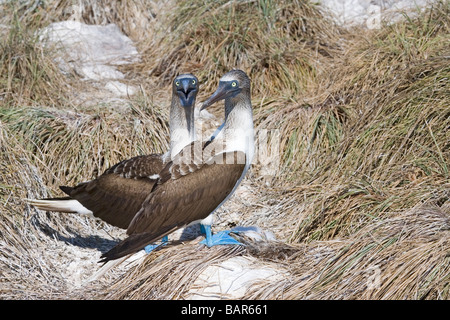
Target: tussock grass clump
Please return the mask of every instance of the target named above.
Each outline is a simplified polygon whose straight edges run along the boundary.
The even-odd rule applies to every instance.
[[[67,98],[67,90],[70,88],[68,84],[68,78],[64,77],[51,57],[51,52],[40,45],[38,40],[38,36],[34,31],[29,29],[16,18],[10,26],[8,33],[0,43],[0,96],[3,104],[16,105],[40,103],[52,105],[57,105],[65,102]]]
[[[39,31],[53,22],[68,20],[74,20],[90,24],[98,24],[102,25],[114,23],[126,34],[137,42],[141,39],[153,34],[151,30],[154,24],[155,12],[159,9],[153,2],[145,1],[120,2],[96,1],[87,0],[74,2],[69,0],[59,0],[55,1],[8,1],[0,4],[1,15],[0,20],[0,33],[2,40],[0,44],[0,97],[2,101],[12,106],[21,105],[34,105],[38,104],[56,107],[65,106],[72,109],[77,100],[72,94],[78,91],[90,91],[89,83],[79,82],[79,75],[74,73],[68,74],[67,70],[62,74],[54,58],[62,53],[55,52],[55,48],[42,45],[39,38]],[[137,82],[143,82],[141,77]]]
[[[39,1],[26,0],[21,2],[13,1],[6,1],[0,5],[4,14],[0,19],[1,22],[6,25],[11,23],[11,19],[19,19],[21,24],[33,30],[44,27],[53,22],[68,20],[72,20],[81,21],[87,24],[105,25],[111,23],[117,24],[124,33],[133,38],[138,39],[144,36],[148,36],[149,30],[152,26],[159,8],[153,1],[142,0],[119,2],[84,0],[79,1],[65,0]]]
[[[79,284],[79,274],[88,269],[94,270],[98,267],[94,257],[97,252],[94,248],[110,247],[111,235],[120,237],[120,233],[112,227],[77,215],[40,212],[26,204],[22,199],[29,198],[44,198],[50,196],[39,169],[33,165],[33,156],[4,124],[0,121],[0,191],[0,299],[54,299],[85,298],[85,293],[77,291]]]
[[[280,95],[280,91],[288,95],[297,93],[306,86],[307,80],[316,75],[318,66],[317,61],[324,57],[334,56],[339,48],[336,40],[339,31],[330,19],[325,18],[317,6],[308,1],[209,1],[178,1],[175,9],[161,26],[169,30],[155,48],[149,48],[148,57],[158,62],[151,70],[151,74],[169,82],[180,70],[195,72],[205,83],[205,90],[211,90],[216,84],[218,78],[232,68],[240,68],[247,71],[252,76],[253,86],[260,94],[275,94]]]
[[[293,104],[270,115],[260,124],[270,126],[279,125],[282,139],[283,161],[282,170],[283,182],[292,181],[291,195],[299,200],[298,223],[292,237],[292,241],[321,240],[350,235],[370,221],[388,211],[408,209],[425,202],[441,205],[448,200],[448,166],[450,155],[448,146],[450,121],[449,109],[450,101],[448,82],[450,72],[447,53],[449,28],[448,4],[441,3],[422,16],[385,27],[367,39],[356,42],[348,48],[342,60],[336,59],[335,65],[337,72],[324,77],[318,89],[328,95],[305,99],[303,104]]]
[[[54,266],[47,260],[43,258],[43,252],[51,239],[41,239],[39,231],[32,225],[36,220],[28,214],[24,204],[20,199],[27,197],[45,197],[46,193],[42,186],[38,170],[30,164],[29,154],[23,149],[21,145],[0,121],[0,168],[2,173],[0,177],[0,215],[1,219],[0,230],[0,270],[2,275],[0,281],[0,295],[2,299],[11,299],[24,298],[29,299],[43,297],[49,297],[54,298],[61,294],[55,288],[62,285],[62,280],[59,275],[54,272]],[[40,216],[42,223],[56,227],[44,216]]]
[[[437,206],[420,206],[400,213],[395,213],[364,227],[350,238],[330,241],[318,241],[307,244],[294,245],[288,249],[281,247],[281,250],[289,250],[289,255],[277,261],[290,271],[291,276],[283,281],[259,283],[253,286],[245,298],[252,299],[448,299],[450,291],[450,268],[448,252],[450,231],[450,215]],[[256,250],[250,254],[261,257],[260,253]]]
[[[0,109],[0,120],[20,139],[22,144],[33,157],[33,163],[42,169],[43,179],[48,183],[57,185],[78,183],[83,180],[95,178],[105,170],[117,162],[135,155],[162,152],[168,148],[168,126],[166,118],[169,110],[155,106],[151,108],[141,105],[142,101],[137,100],[131,104],[130,112],[117,112],[98,108],[96,113],[87,114],[70,111],[45,108],[26,108]]]
[[[143,262],[130,270],[126,277],[119,279],[104,294],[109,299],[182,299],[186,297],[194,282],[203,271],[209,266],[219,264],[231,257],[243,254],[244,250],[242,246],[216,246],[209,249],[196,243],[185,246],[182,244],[159,251],[154,252],[145,258]],[[173,275],[179,275],[174,278]]]

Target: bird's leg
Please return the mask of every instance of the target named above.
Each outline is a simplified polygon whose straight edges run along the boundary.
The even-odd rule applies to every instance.
[[[200,224],[200,227],[201,233],[205,234],[205,240],[204,240],[199,243],[205,244],[209,247],[213,246],[212,245],[212,239],[211,241],[212,236],[211,225],[206,225]]]
[[[159,244],[151,244],[147,245],[144,249],[147,254],[149,253],[158,247],[165,245],[168,243],[168,236],[164,236],[161,240],[161,243]]]
[[[210,225],[205,225],[201,224],[201,232],[205,234],[206,235],[205,239],[199,243],[204,244],[210,247],[217,245],[242,245],[242,243],[241,243],[229,235],[230,231],[231,230],[221,231],[213,235],[212,234]]]

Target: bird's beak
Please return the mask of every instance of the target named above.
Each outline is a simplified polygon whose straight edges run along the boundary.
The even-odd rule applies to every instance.
[[[192,107],[195,102],[195,100],[197,93],[197,89],[193,87],[191,87],[190,82],[190,80],[183,80],[181,81],[182,85],[182,88],[178,90],[177,91],[182,106],[185,107]]]
[[[203,102],[202,106],[200,110],[201,111],[205,109],[213,104],[218,101],[234,96],[239,91],[235,89],[230,91],[229,84],[224,82],[219,82],[219,85],[216,91],[204,102]]]
[[[190,85],[190,81],[182,81],[183,92],[187,95],[189,93]]]

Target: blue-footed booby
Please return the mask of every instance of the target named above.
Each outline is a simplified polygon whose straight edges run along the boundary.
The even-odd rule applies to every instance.
[[[202,110],[218,101],[225,100],[225,122],[214,138],[205,143],[195,141],[182,149],[158,174],[158,178],[130,223],[127,230],[128,237],[119,243],[109,251],[103,254],[101,262],[105,262],[121,258],[139,251],[142,247],[159,239],[169,234],[175,230],[200,221],[205,226],[206,234],[206,239],[205,243],[209,246],[223,243],[221,235],[217,241],[211,234],[212,215],[233,193],[245,175],[251,163],[254,152],[254,143],[252,109],[250,91],[250,79],[242,70],[232,70],[223,76],[215,93],[203,103]],[[237,243],[232,241],[224,243]]]
[[[74,187],[60,186],[61,190],[66,193],[69,197],[37,200],[27,199],[27,202],[42,210],[84,214],[92,215],[110,224],[120,228],[127,229],[137,213],[138,213],[160,177],[159,174],[166,165],[187,145],[195,140],[194,117],[195,100],[199,89],[198,79],[193,74],[182,74],[175,78],[172,85],[172,97],[170,111],[170,149],[164,154],[154,154],[138,156],[120,162],[108,169],[96,179],[78,184]]]

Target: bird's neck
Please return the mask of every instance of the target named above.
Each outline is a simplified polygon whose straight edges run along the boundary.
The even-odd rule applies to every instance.
[[[179,101],[179,97],[174,97],[171,105],[169,126],[170,124],[170,147],[171,159],[182,150],[185,146],[189,144],[196,139],[194,120],[194,107],[183,107]]]
[[[254,152],[254,140],[253,117],[250,97],[245,96],[241,97],[238,96],[234,98],[225,100],[225,122],[220,133],[222,139],[226,145],[226,151],[241,151],[245,152],[247,160],[247,164],[251,163]]]

